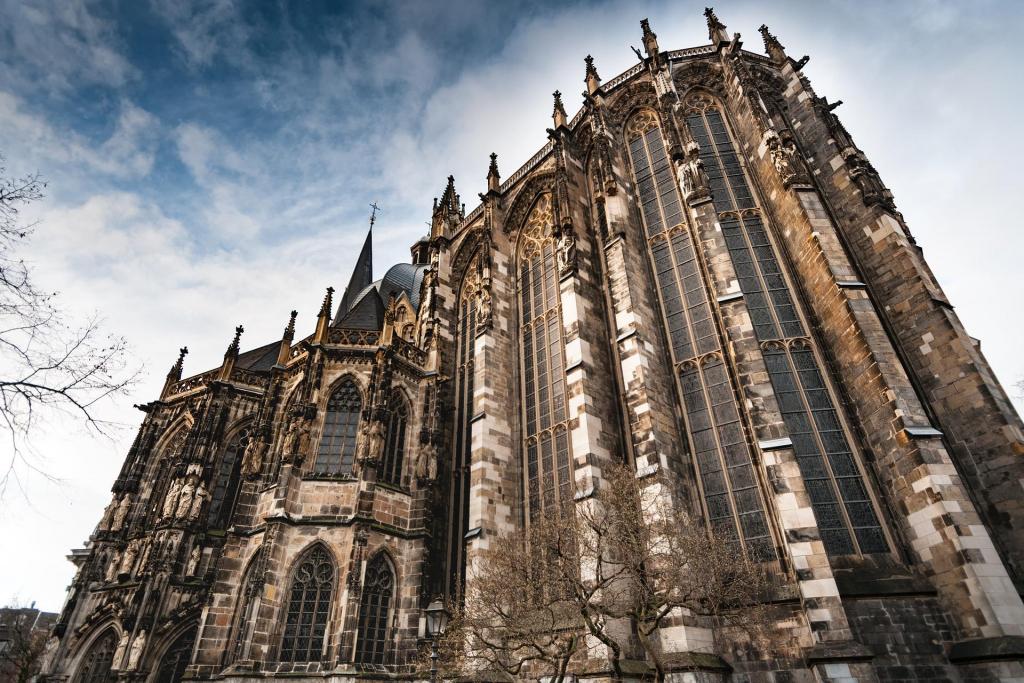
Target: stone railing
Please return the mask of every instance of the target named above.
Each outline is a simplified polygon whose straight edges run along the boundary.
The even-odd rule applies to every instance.
[[[380,335],[379,331],[371,330],[357,330],[333,328],[328,331],[328,344],[335,344],[353,346],[375,346],[379,343]]]
[[[185,393],[204,388],[218,376],[220,368],[208,371],[179,381],[171,385],[168,395],[172,396]]]
[[[234,368],[231,373],[230,377],[230,381],[235,382],[249,386],[260,388],[266,388],[269,384],[269,377],[246,369],[238,368]]]
[[[396,335],[393,339],[392,346],[397,355],[414,364],[422,366],[427,361],[427,352],[414,345],[414,344]]]

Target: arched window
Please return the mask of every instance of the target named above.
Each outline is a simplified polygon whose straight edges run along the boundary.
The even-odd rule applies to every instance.
[[[456,323],[456,353],[454,373],[454,413],[453,452],[449,481],[446,594],[453,598],[461,594],[465,576],[465,535],[468,530],[469,496],[469,482],[475,365],[474,356],[478,317],[478,306],[481,293],[481,251],[479,247],[477,253],[471,258],[459,289],[458,319]]]
[[[213,529],[223,529],[230,525],[232,515],[237,498],[241,476],[241,463],[245,440],[249,433],[249,429],[241,429],[236,432],[221,455],[212,488],[208,517],[209,526]]]
[[[356,661],[363,664],[385,664],[388,652],[388,634],[390,606],[394,590],[394,575],[389,562],[384,553],[378,553],[368,564],[364,581],[360,605]]]
[[[696,462],[705,511],[709,524],[719,538],[736,540],[751,558],[763,560],[775,559],[775,552],[749,444],[750,440],[742,420],[738,395],[723,356],[721,339],[708,296],[708,290],[683,211],[684,206],[666,149],[657,114],[644,109],[631,118],[626,128],[626,137],[647,236],[647,243],[682,399],[690,450]]]
[[[281,648],[280,662],[307,662],[320,661],[323,657],[323,649],[328,617],[332,600],[335,571],[334,564],[325,548],[318,545],[303,556],[296,567],[288,597],[287,610]]]
[[[380,467],[380,481],[397,486],[401,486],[403,474],[404,459],[406,444],[406,431],[409,411],[408,404],[401,391],[396,389],[392,392],[389,403],[389,411],[385,445]]]
[[[175,427],[171,427],[168,435],[164,437],[156,450],[156,456],[147,468],[144,476],[146,481],[156,481],[155,485],[150,488],[151,493],[148,502],[148,517],[151,524],[155,522],[160,517],[167,492],[174,477],[174,466],[177,459],[182,453],[192,423],[187,419],[179,421]]]
[[[314,469],[317,474],[352,474],[362,402],[359,390],[351,379],[345,379],[334,391],[327,404],[327,408]]]
[[[574,480],[568,430],[568,415],[564,366],[559,283],[553,235],[554,222],[551,193],[545,193],[537,200],[526,221],[519,239],[519,293],[523,407],[523,445],[526,456],[526,485],[530,516],[556,507],[573,494]]]
[[[96,639],[83,659],[82,663],[75,680],[76,683],[110,683],[116,679],[116,674],[111,672],[111,666],[113,662],[113,658],[117,645],[117,637],[114,628],[110,628]]]
[[[726,246],[752,321],[754,335],[761,346],[768,373],[811,502],[826,551],[831,555],[888,552],[889,548],[847,432],[819,364],[797,304],[769,234],[768,229],[721,110],[711,98],[699,94],[687,101],[686,124],[699,147]]]
[[[252,633],[259,604],[259,599],[264,584],[262,555],[263,547],[257,549],[246,570],[242,581],[236,613],[233,642],[231,649],[227,653],[226,663],[230,663],[246,657],[246,648]]]
[[[161,658],[154,683],[177,683],[181,680],[190,661],[197,629],[193,628],[178,636]]]

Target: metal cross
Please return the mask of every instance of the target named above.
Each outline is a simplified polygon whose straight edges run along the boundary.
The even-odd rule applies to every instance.
[[[381,210],[375,202],[370,204],[372,208],[370,223],[370,227],[372,228],[375,222],[375,218],[377,211]]]

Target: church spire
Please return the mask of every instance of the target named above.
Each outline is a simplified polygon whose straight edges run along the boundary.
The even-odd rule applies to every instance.
[[[332,303],[334,287],[327,287],[321,308],[318,315],[316,329],[314,335],[314,343],[325,343],[327,340],[327,333],[330,322],[330,314]],[[353,292],[354,296],[358,292]]]
[[[230,377],[231,373],[238,358],[240,349],[240,337],[244,332],[244,328],[241,324],[235,327],[235,333],[232,341],[229,345],[224,354],[224,358],[220,372],[219,379],[226,382]]]
[[[377,206],[373,204],[374,210],[371,216],[369,228],[361,250],[356,261],[348,284],[339,303],[335,316],[335,321],[340,320],[349,310],[359,293],[373,282],[372,263],[372,232]]]
[[[723,43],[730,43],[731,39],[727,33],[726,26],[718,18],[712,7],[706,7],[704,12],[707,22],[709,38],[713,44],[717,46]]]
[[[291,344],[294,339],[295,329],[295,325],[297,314],[297,310],[292,310],[290,314],[290,319],[283,333],[280,343],[277,365],[282,367],[286,365],[290,357],[290,352]]]
[[[553,94],[554,102],[554,106],[552,115],[554,126],[556,130],[562,127],[567,127],[568,119],[562,100],[560,91],[556,90]]]
[[[442,236],[453,232],[464,217],[464,209],[459,195],[456,191],[454,176],[448,175],[447,184],[439,202],[436,197],[434,201],[431,233],[432,237]]]
[[[586,66],[585,81],[587,85],[587,90],[589,95],[593,95],[596,91],[600,89],[601,83],[601,79],[594,65],[594,58],[590,55],[586,55],[585,60]]]
[[[783,65],[787,60],[787,56],[784,47],[775,35],[771,34],[766,24],[762,24],[759,29],[763,39],[766,53],[777,65]]]

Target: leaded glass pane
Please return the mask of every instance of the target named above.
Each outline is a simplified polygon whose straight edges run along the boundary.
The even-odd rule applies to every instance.
[[[345,380],[333,393],[328,402],[319,446],[314,468],[316,473],[325,474],[351,474],[354,459],[361,407],[361,396],[357,387],[351,380]]]
[[[117,637],[113,629],[109,629],[95,641],[84,658],[76,678],[76,683],[111,683],[117,678],[116,673],[110,671],[117,643]]]
[[[381,665],[387,663],[390,649],[387,636],[390,623],[390,609],[394,586],[394,576],[389,563],[383,553],[379,553],[370,562],[367,567],[361,595],[356,657],[357,663]]]
[[[328,617],[334,582],[334,565],[325,549],[317,546],[300,560],[294,573],[287,603],[287,610],[280,657],[281,662],[308,662],[321,661]]]

